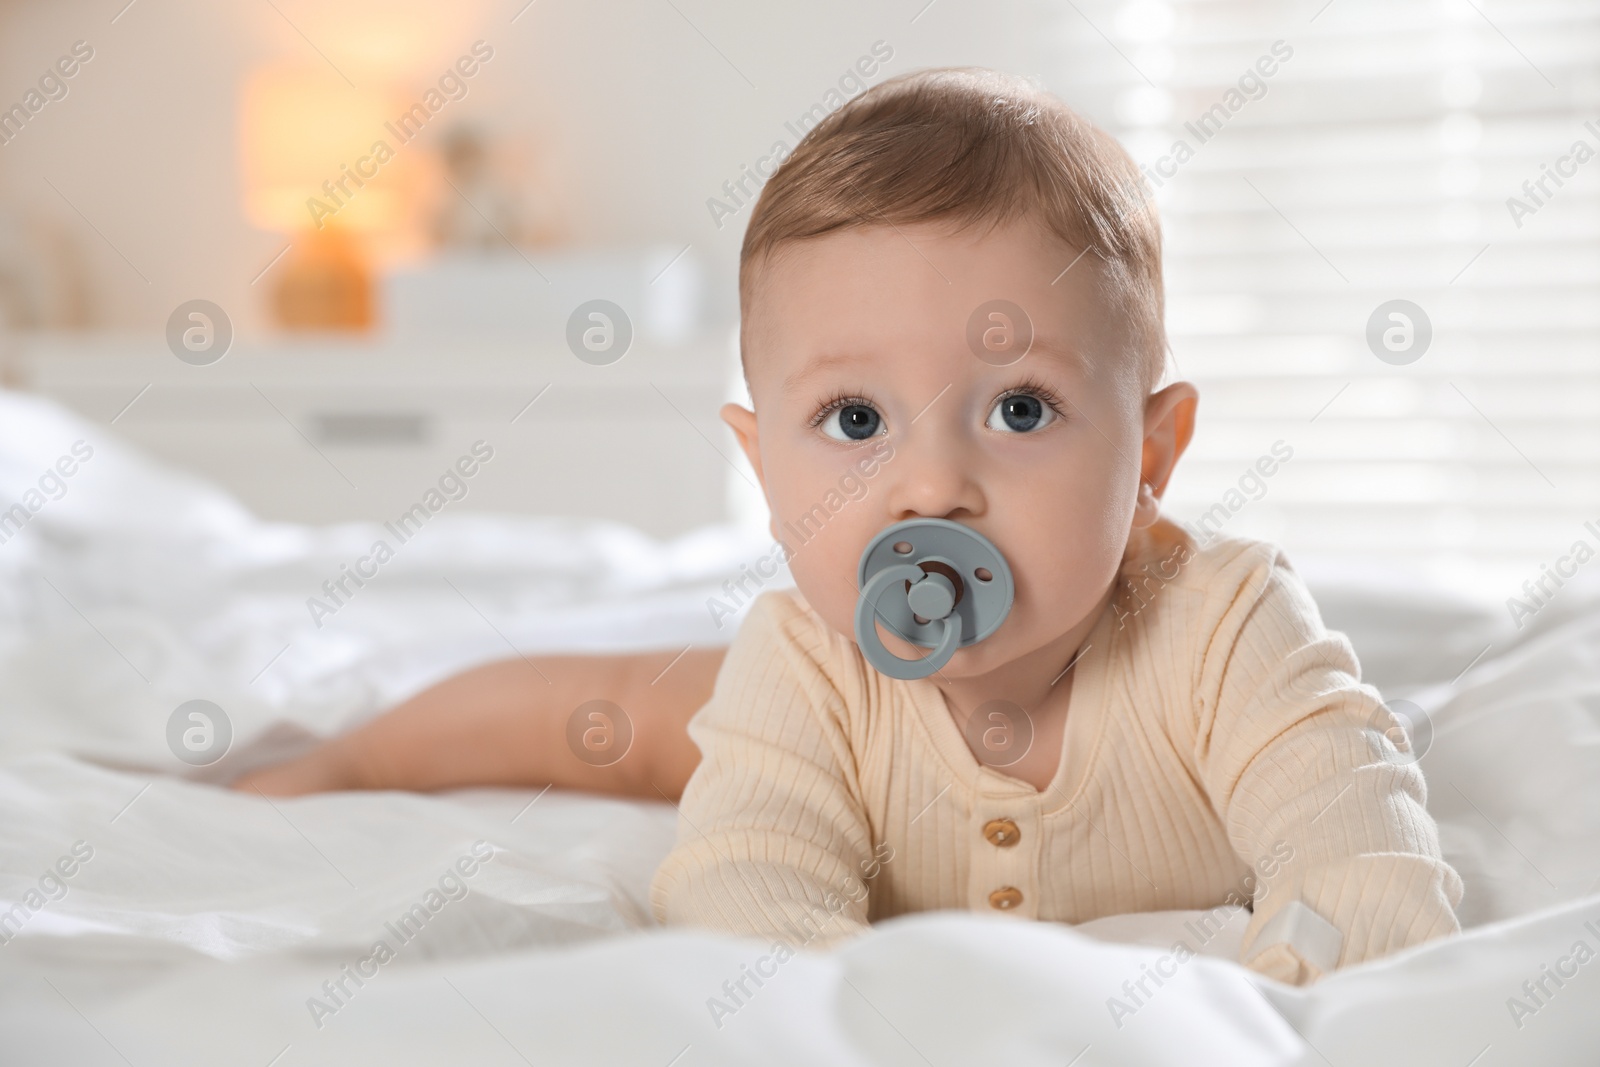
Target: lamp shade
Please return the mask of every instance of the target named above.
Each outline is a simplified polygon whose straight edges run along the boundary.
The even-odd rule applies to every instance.
[[[405,201],[400,164],[373,161],[373,149],[379,141],[395,142],[384,129],[393,100],[385,93],[353,87],[328,69],[290,64],[259,67],[246,76],[241,89],[239,130],[244,210],[252,225],[290,233],[334,224],[353,231],[382,232],[401,221]]]

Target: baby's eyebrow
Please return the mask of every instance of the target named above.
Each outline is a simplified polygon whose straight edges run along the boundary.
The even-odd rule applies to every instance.
[[[1071,372],[1086,374],[1090,368],[1082,348],[1060,338],[1037,337],[1032,342],[1024,360],[1008,366],[1019,367],[1029,358],[1044,358]],[[872,357],[866,353],[847,351],[833,351],[808,360],[804,366],[784,380],[782,388],[785,393],[795,393],[810,380],[836,368],[870,363]]]
[[[1077,346],[1058,338],[1035,337],[1028,351],[1028,357],[1039,356],[1054,360],[1067,369],[1082,372],[1088,369],[1087,360],[1082,350]]]
[[[804,366],[784,380],[782,389],[786,392],[794,392],[807,381],[837,367],[861,363],[867,361],[868,357],[861,353],[845,352],[833,352],[808,360]]]

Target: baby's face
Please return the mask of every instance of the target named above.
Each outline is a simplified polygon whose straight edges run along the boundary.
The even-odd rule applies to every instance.
[[[1101,289],[1098,259],[1078,253],[1026,222],[956,233],[948,225],[858,228],[784,246],[759,273],[746,325],[747,371],[756,414],[732,406],[724,411],[758,470],[773,517],[773,535],[792,549],[791,572],[808,603],[837,631],[852,636],[859,558],[872,537],[893,522],[922,517],[946,518],[979,530],[1001,550],[1014,572],[1016,595],[1011,613],[995,635],[959,651],[941,674],[953,678],[983,675],[1059,639],[1102,607],[1136,519],[1146,425],[1146,398],[1130,331]],[[1008,366],[994,365],[1013,356],[980,358],[969,345],[969,319],[981,305],[999,299],[1021,307],[1031,321],[1034,339],[1026,356]],[[885,633],[885,645],[904,658],[927,654]],[[1141,525],[1155,517],[1147,495]]]

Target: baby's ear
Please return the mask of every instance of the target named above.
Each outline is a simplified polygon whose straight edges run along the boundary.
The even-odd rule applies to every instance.
[[[1146,401],[1141,481],[1151,487],[1156,497],[1162,496],[1173,471],[1192,438],[1198,401],[1198,391],[1194,385],[1186,381],[1177,381],[1151,395]]]
[[[735,434],[762,487],[763,494],[765,494],[765,486],[760,455],[757,422],[754,412],[738,404],[726,403],[720,410],[721,417]]]

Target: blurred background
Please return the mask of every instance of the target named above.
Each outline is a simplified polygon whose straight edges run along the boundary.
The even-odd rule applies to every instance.
[[[716,406],[742,394],[735,351],[737,250],[766,159],[797,141],[803,118],[891,75],[929,65],[978,64],[1030,75],[1118,135],[1147,172],[1165,224],[1173,369],[1202,387],[1200,433],[1174,485],[1169,510],[1206,530],[1276,538],[1301,566],[1420,573],[1498,602],[1583,540],[1600,549],[1600,161],[1600,5],[1574,0],[1309,0],[1305,3],[1075,0],[952,0],[754,5],[718,0],[245,1],[0,2],[0,375],[6,387],[49,395],[168,462],[224,484],[262,517],[308,522],[390,518],[411,505],[477,439],[492,442],[497,458],[471,485],[472,510],[616,518],[665,538],[714,521],[765,521]]]

